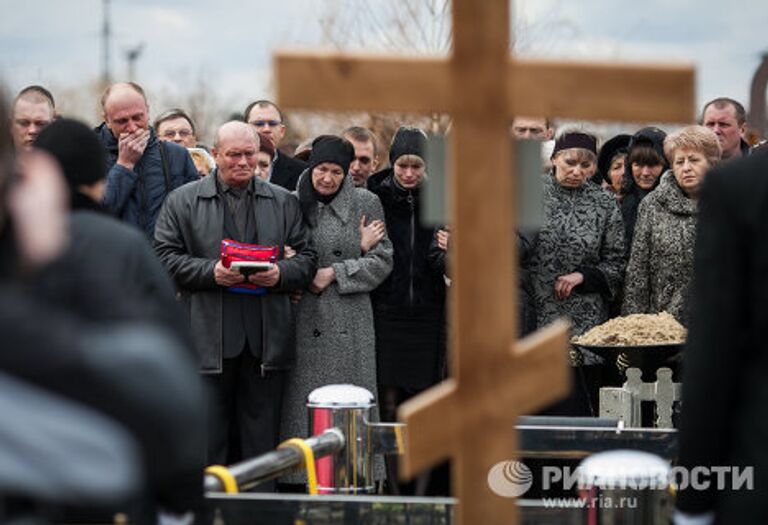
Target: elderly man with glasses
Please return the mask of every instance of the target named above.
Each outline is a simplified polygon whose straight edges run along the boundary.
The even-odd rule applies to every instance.
[[[164,112],[155,119],[153,126],[160,140],[172,142],[176,143],[187,148],[193,148],[197,146],[196,127],[191,117],[183,109],[175,108]]]
[[[295,190],[298,179],[301,173],[307,168],[307,164],[297,159],[292,158],[279,150],[279,145],[286,132],[282,111],[273,102],[266,100],[258,100],[248,105],[244,112],[244,120],[251,125],[259,132],[270,138],[276,150],[268,180],[291,191]]]

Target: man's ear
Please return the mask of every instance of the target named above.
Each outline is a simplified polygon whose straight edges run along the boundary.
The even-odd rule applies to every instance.
[[[374,170],[378,167],[379,161],[379,160],[378,156],[374,156],[372,160],[372,169]]]
[[[274,140],[275,144],[275,146],[276,150],[279,144],[285,136],[287,129],[285,125],[281,123],[278,127],[279,131],[280,132],[275,134],[276,139]]]
[[[554,135],[554,130],[552,127],[548,127],[545,133],[545,140],[552,140],[552,139]]]

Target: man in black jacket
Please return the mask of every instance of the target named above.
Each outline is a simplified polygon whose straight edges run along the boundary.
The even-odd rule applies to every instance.
[[[35,148],[50,153],[58,163],[68,184],[72,211],[69,216],[71,243],[64,256],[75,266],[83,269],[81,278],[90,286],[107,290],[116,297],[108,310],[99,312],[99,316],[122,319],[131,311],[145,320],[160,323],[176,334],[181,341],[191,347],[191,341],[179,307],[175,301],[175,292],[173,284],[146,238],[136,229],[113,218],[100,204],[104,193],[106,176],[104,151],[98,139],[86,125],[74,120],[63,118],[56,121],[41,132],[35,143]]]
[[[121,424],[136,441],[141,461],[143,500],[148,504],[156,503],[174,515],[202,508],[202,417],[198,408],[205,402],[189,356],[184,356],[179,339],[149,318],[133,314],[127,300],[117,290],[90,279],[99,268],[87,267],[64,252],[69,240],[66,188],[61,171],[70,165],[36,149],[25,154],[10,185],[12,167],[7,138],[3,129],[0,133],[0,309],[0,338],[6,351],[0,352],[0,372],[71,402],[80,403]],[[104,170],[99,145],[89,128],[81,126],[79,135],[91,140],[90,146],[64,149],[76,156],[96,152],[97,172]],[[26,461],[30,480],[51,470],[54,458],[45,459],[46,466],[37,469],[40,457],[29,457],[29,447],[20,451],[19,461]],[[54,491],[57,484],[76,485],[77,472],[64,473],[61,478],[48,480]],[[94,503],[85,492],[80,498],[55,498],[53,502],[75,505]],[[29,443],[38,442],[39,425],[18,429],[19,433],[28,432]],[[46,500],[45,495],[37,492],[22,493],[16,485],[8,493]],[[56,130],[49,127],[38,138],[38,143],[54,137]],[[157,522],[136,516],[135,523]],[[0,122],[5,117],[0,99]],[[15,401],[23,406],[26,399],[20,398]]]
[[[732,98],[720,97],[706,103],[702,111],[701,124],[712,130],[717,136],[722,148],[722,161],[738,158],[749,154],[749,145],[744,138],[746,134],[746,111],[742,104]]]
[[[149,127],[149,109],[143,89],[136,83],[118,83],[107,88],[101,99],[104,121],[96,130],[107,154],[107,184],[103,204],[118,218],[141,229],[150,240],[153,236],[156,218],[165,197],[174,189],[188,182],[197,180],[199,176],[190,155],[184,147],[168,142],[159,141],[153,128]]]
[[[280,151],[278,147],[286,132],[282,111],[273,102],[266,100],[259,100],[248,105],[244,113],[244,120],[251,125],[259,132],[268,136],[272,141],[276,151],[268,181],[294,192],[300,174],[307,168],[307,164],[299,160],[290,157]]]
[[[768,500],[764,497],[768,483],[768,348],[764,331],[768,321],[768,286],[765,279],[765,269],[768,265],[768,152],[759,152],[723,165],[707,174],[701,193],[695,257],[695,273],[691,323],[684,364],[683,393],[679,464],[690,472],[697,466],[709,469],[711,485],[707,490],[682,490],[678,497],[676,523],[768,524]],[[720,491],[712,467],[754,467],[754,486],[733,490],[730,476]]]
[[[35,139],[41,131],[53,121],[56,115],[53,95],[44,87],[37,85],[31,85],[20,90],[13,102],[12,109],[11,128],[15,149],[19,151],[31,149]]]
[[[314,278],[317,258],[302,218],[297,198],[284,189],[262,181],[254,173],[259,145],[258,135],[253,127],[241,122],[228,122],[218,130],[212,151],[218,167],[211,175],[171,192],[160,213],[155,232],[155,250],[179,287],[200,361],[200,365],[216,395],[209,432],[208,462],[226,463],[257,455],[277,446],[284,375],[295,361],[295,336],[293,312],[289,297],[291,291],[305,288]],[[279,260],[270,269],[245,276],[237,270],[223,266],[220,256],[221,241],[226,238],[239,242],[279,247]],[[263,289],[253,293],[238,293],[245,281]],[[291,246],[297,254],[289,259],[284,258],[285,245]],[[231,426],[237,436],[229,436]]]

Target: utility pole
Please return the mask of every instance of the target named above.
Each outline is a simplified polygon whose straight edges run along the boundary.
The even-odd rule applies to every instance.
[[[110,8],[110,0],[102,0],[103,8],[102,44],[102,82],[105,88],[111,83],[110,58],[110,42],[111,38],[110,15],[109,6]]]
[[[128,77],[127,77],[129,81],[135,81],[135,64],[138,59],[143,51],[144,43],[140,43],[134,47],[126,50],[125,53],[128,68]]]

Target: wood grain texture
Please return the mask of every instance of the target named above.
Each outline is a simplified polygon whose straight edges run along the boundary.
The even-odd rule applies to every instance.
[[[352,111],[359,110],[425,113],[442,112],[455,114],[478,104],[489,106],[510,118],[515,115],[545,115],[549,117],[637,122],[672,122],[689,123],[695,121],[695,70],[689,66],[613,63],[588,63],[536,60],[508,60],[503,67],[507,69],[506,103],[498,98],[468,96],[474,91],[464,77],[456,87],[452,80],[449,59],[423,57],[405,58],[377,55],[338,53],[327,55],[317,52],[280,52],[275,58],[278,103],[286,108],[311,109],[330,111]]]
[[[409,479],[418,473],[452,456],[452,437],[457,434],[463,424],[456,396],[457,384],[453,379],[448,379],[400,406],[398,412],[398,419],[407,425],[404,435],[406,454],[400,456],[400,475],[405,479]]]
[[[511,62],[508,70],[509,84],[509,104],[516,114],[581,119],[606,120],[632,122],[672,122],[689,123],[695,120],[694,67],[681,66],[637,65],[602,63],[583,63],[568,61],[529,61],[517,60]]]
[[[408,58],[363,54],[279,52],[274,58],[277,97],[280,106],[290,108],[335,111],[349,111],[364,110],[382,112],[390,111],[424,113],[450,111],[451,90],[448,84],[448,58]]]
[[[450,113],[453,120],[449,157],[452,176],[449,204],[452,212],[450,315],[451,378],[399,406],[399,419],[407,424],[404,454],[401,458],[401,475],[411,476],[451,457],[454,495],[458,498],[457,524],[517,524],[515,501],[495,495],[486,483],[489,469],[498,462],[514,459],[516,452],[515,422],[520,414],[531,413],[568,393],[570,377],[567,355],[568,324],[558,322],[517,343],[515,224],[515,195],[512,151],[509,145],[509,119],[516,114],[524,115],[626,121],[693,122],[694,110],[693,70],[687,67],[514,60],[509,56],[509,6],[506,0],[453,0],[454,50],[449,58],[379,56],[333,52],[277,53],[275,60],[278,103],[284,107],[328,111],[364,110],[381,112]]]
[[[449,156],[452,171],[450,205],[453,210],[451,268],[455,275],[450,291],[450,345],[453,388],[449,396],[433,397],[434,388],[401,406],[400,416],[407,422],[410,414],[417,412],[437,423],[435,428],[412,433],[408,440],[414,449],[407,450],[401,463],[409,473],[435,463],[415,456],[436,457],[429,449],[436,446],[443,453],[446,445],[437,443],[443,439],[451,446],[453,494],[457,499],[457,523],[499,524],[516,522],[514,502],[494,494],[487,484],[488,470],[496,463],[514,458],[516,450],[514,423],[518,413],[515,405],[502,406],[503,393],[518,391],[518,377],[500,377],[498,373],[511,358],[507,350],[516,333],[515,292],[514,216],[502,212],[514,213],[513,165],[508,135],[507,77],[497,74],[507,63],[509,6],[506,0],[486,0],[482,2],[456,0],[453,4],[454,50],[449,69],[449,85],[464,92],[453,92],[451,144]]]

